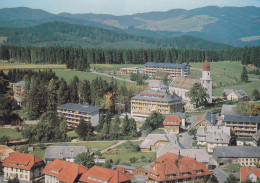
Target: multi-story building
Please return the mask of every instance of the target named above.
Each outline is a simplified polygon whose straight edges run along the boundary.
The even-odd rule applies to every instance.
[[[231,127],[231,129],[235,131],[235,134],[239,137],[251,137],[259,130],[260,126],[260,116],[249,116],[231,115],[225,115],[223,121],[227,127]]]
[[[260,147],[252,146],[230,146],[224,147],[219,146],[221,147],[216,147],[212,155],[213,159],[217,162],[219,166],[238,163],[242,166],[255,166],[259,165],[260,159]]]
[[[135,96],[131,98],[131,115],[134,117],[145,118],[149,116],[154,110],[163,114],[169,114],[177,112],[182,112],[183,110],[183,104],[181,101],[180,97],[179,97],[175,94],[171,95],[166,91],[159,91],[148,89],[147,89]]]
[[[190,75],[190,66],[187,64],[169,63],[163,63],[147,62],[145,65],[145,72],[149,77],[153,77],[155,73],[159,71],[160,72],[164,72],[169,73],[169,77],[173,79],[173,78],[178,77],[184,77]]]
[[[87,168],[81,164],[60,160],[56,159],[58,160],[55,160],[46,166],[43,171],[43,174],[45,174],[45,183],[77,183],[82,175],[84,173],[89,169]]]
[[[205,177],[206,177],[212,174],[211,173],[202,162],[199,162],[192,158],[187,157],[171,153],[166,153],[166,154],[158,158],[153,162],[150,164],[152,168],[150,169],[148,174],[146,175],[147,177],[147,183],[155,183],[176,182],[190,182],[203,183]]]
[[[181,119],[180,118],[178,115],[166,115],[168,116],[164,119],[163,123],[164,125],[164,129],[165,133],[170,134],[172,133],[177,134],[180,132]]]
[[[97,126],[99,123],[99,113],[101,109],[102,108],[86,104],[79,104],[71,103],[67,103],[57,107],[58,116],[66,118],[67,124],[68,122],[68,126],[74,127],[78,125],[81,118],[85,120],[87,122],[91,122],[92,126]]]
[[[5,159],[2,166],[4,167],[4,178],[9,179],[9,178],[13,178],[16,176],[20,181],[29,182],[33,181],[37,178],[38,178],[42,176],[42,172],[45,166],[45,164],[43,160],[38,157],[34,155],[20,153],[16,153],[12,155]]]
[[[145,70],[143,68],[135,67],[131,67],[127,68],[120,68],[120,72],[125,74],[134,73],[138,73],[143,74]]]
[[[14,99],[17,101],[18,105],[21,105],[23,95],[25,86],[25,81],[20,81],[18,82],[13,84]]]

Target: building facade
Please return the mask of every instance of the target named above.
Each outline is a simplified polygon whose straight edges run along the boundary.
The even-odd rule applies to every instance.
[[[21,105],[22,101],[22,99],[24,91],[25,85],[25,81],[20,81],[18,82],[13,84],[14,99],[17,101],[18,105]]]
[[[131,67],[127,68],[120,68],[120,72],[123,74],[135,73],[139,73],[142,74],[146,71],[142,68],[136,67]]]
[[[179,77],[184,77],[190,75],[190,66],[187,64],[168,63],[163,63],[147,62],[145,65],[145,75],[146,73],[149,77],[153,77],[156,72],[164,72],[169,74],[169,78],[174,79],[172,78]]]
[[[15,153],[4,160],[3,164],[4,176],[5,179],[14,178],[17,174],[17,178],[21,181],[25,182],[29,182],[33,181],[37,178],[41,177],[42,176],[42,172],[45,166],[45,164],[43,160],[34,155],[25,154],[21,153]]]
[[[181,121],[180,117],[176,115],[167,115],[163,122],[164,128],[164,130],[166,134],[170,134],[172,133],[176,134],[180,133],[180,129]]]
[[[197,118],[195,126],[196,128],[203,127],[212,126],[216,124],[216,119],[215,115],[214,115],[209,112],[204,112],[202,115]]]
[[[243,90],[239,89],[241,90],[231,89],[224,89],[222,95],[222,96],[228,100],[235,101],[244,100],[248,100],[249,98],[248,94]]]
[[[97,126],[99,123],[99,115],[101,108],[86,104],[79,104],[71,103],[67,103],[57,107],[58,116],[60,117],[64,117],[66,119],[68,126],[75,127],[78,125],[81,118],[85,120],[87,122],[91,122],[92,126]]]
[[[143,91],[137,95],[131,98],[131,116],[135,118],[135,117],[140,118],[145,118],[149,116],[154,110],[163,114],[170,114],[176,112],[183,112],[183,103],[182,103],[180,98],[176,95],[171,95],[166,91],[159,91],[148,89]]]

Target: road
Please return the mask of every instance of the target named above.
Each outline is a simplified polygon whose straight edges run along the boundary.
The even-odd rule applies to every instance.
[[[120,140],[119,142],[101,151],[101,155],[102,154],[110,150],[111,149],[116,147],[126,142],[126,140]]]
[[[91,71],[92,73],[101,75],[109,77],[113,78],[112,77],[119,80],[125,81],[131,83],[136,84],[136,82],[134,81],[129,80],[131,79],[116,77],[118,76],[114,76],[104,73],[100,73],[95,71]]]

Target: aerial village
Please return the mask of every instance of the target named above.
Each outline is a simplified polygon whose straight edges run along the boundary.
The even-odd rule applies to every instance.
[[[130,125],[131,118],[141,123],[146,123],[150,128],[143,129],[137,125],[135,138],[131,140],[120,140],[115,146],[126,143],[140,142],[136,149],[135,153],[142,153],[142,158],[146,160],[149,153],[155,153],[156,157],[147,161],[140,166],[133,166],[116,162],[112,163],[101,155],[113,150],[113,146],[108,147],[102,151],[93,145],[90,149],[83,145],[69,145],[68,143],[50,144],[44,148],[44,159],[30,152],[34,151],[32,145],[22,153],[14,151],[15,142],[9,142],[0,146],[1,164],[1,170],[3,177],[3,182],[16,178],[21,182],[70,183],[94,183],[98,182],[109,183],[160,183],[195,182],[199,183],[208,182],[217,182],[222,183],[233,180],[241,182],[249,181],[254,182],[260,182],[260,149],[259,145],[260,133],[260,116],[240,115],[234,112],[236,102],[251,100],[245,90],[224,89],[221,100],[227,101],[221,107],[221,112],[214,114],[204,107],[202,115],[195,115],[196,106],[203,102],[209,105],[218,102],[219,98],[215,98],[212,93],[212,86],[214,82],[211,78],[212,67],[206,58],[203,65],[201,76],[192,76],[190,70],[191,66],[187,64],[147,62],[143,68],[134,67],[122,68],[117,72],[121,75],[138,74],[146,74],[148,77],[146,81],[149,87],[132,97],[130,101],[130,111],[119,114],[121,120],[127,119]],[[65,119],[68,129],[74,129],[80,125],[80,121],[91,124],[94,128],[99,126],[101,119],[101,113],[106,115],[106,111],[103,107],[82,103],[64,103],[56,108],[59,118]],[[15,83],[8,83],[13,89],[14,97],[18,105],[22,105],[26,82],[22,80]],[[132,157],[129,162],[135,162],[136,158]],[[79,140],[73,138],[72,142],[79,142]],[[131,151],[127,148],[125,154]],[[224,171],[227,167],[231,170]],[[204,91],[201,96],[200,90]],[[17,142],[22,144],[27,142]]]

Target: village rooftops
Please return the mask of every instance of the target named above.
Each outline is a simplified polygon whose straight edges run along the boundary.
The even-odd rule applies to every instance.
[[[61,105],[57,107],[57,108],[61,110],[65,109],[66,110],[77,111],[87,113],[92,113],[100,110],[101,109],[103,108],[99,107],[98,107],[87,104],[81,104],[71,103],[68,103]]]
[[[163,122],[164,126],[180,126],[181,119],[180,118],[178,115],[167,115]]]
[[[200,126],[197,130],[197,136],[206,136],[207,134],[218,133],[225,133],[230,136],[230,127],[222,126],[209,126],[203,127],[205,126]]]
[[[212,171],[216,176],[217,179],[219,183],[224,183],[226,180],[228,176],[226,172],[221,169],[221,168],[218,167],[216,168]]]
[[[215,125],[216,121],[216,116],[210,113],[210,112],[206,112],[204,113],[200,116],[197,118],[196,125],[202,121],[202,120],[206,120],[207,121],[213,125]]]
[[[142,149],[150,149],[151,146],[154,145],[159,141],[163,141],[175,144],[176,142],[177,144],[177,139],[176,135],[172,134],[149,134],[139,146]]]
[[[260,123],[260,116],[248,116],[232,115],[225,115],[224,117],[224,121],[229,122],[245,122],[258,123],[256,124]]]
[[[224,89],[223,92],[223,94],[227,96],[231,93],[233,93],[240,99],[247,97],[248,97],[248,95],[244,90],[240,89],[241,90],[231,89]]]
[[[220,158],[260,158],[260,147],[252,146],[217,146],[214,151],[213,153],[213,157]]]
[[[260,176],[260,168],[253,168],[241,167],[240,170],[240,181],[243,182],[247,180],[247,179],[251,179],[248,177],[252,174],[254,174],[259,180]]]
[[[151,67],[164,68],[179,68],[181,69],[186,67],[190,65],[186,64],[172,63],[160,63],[152,62],[148,62],[143,66],[147,67]]]
[[[177,77],[173,80],[169,86],[169,87],[180,88],[189,90],[193,87],[195,83],[200,83],[200,81],[198,77],[196,76],[187,76],[185,77]]]
[[[46,160],[63,159],[70,158],[74,158],[79,154],[84,152],[88,152],[88,149],[84,146],[49,146],[45,151],[44,159]]]
[[[175,102],[180,101],[180,97],[178,97],[175,93],[174,95],[170,95],[168,92],[164,91],[159,91],[150,89],[146,89],[137,95],[133,97],[132,96],[132,100],[136,100],[151,101],[162,102],[166,102],[170,103],[171,102]]]
[[[206,135],[206,142],[208,143],[223,144],[229,144],[230,139],[231,137],[226,133],[219,133],[215,132],[217,133],[211,133]]]
[[[0,145],[0,162],[2,162],[8,157],[12,154],[16,152],[15,151],[9,147],[5,145]]]
[[[12,84],[16,87],[19,87],[24,88],[25,86],[25,81],[19,81],[19,82]]]

